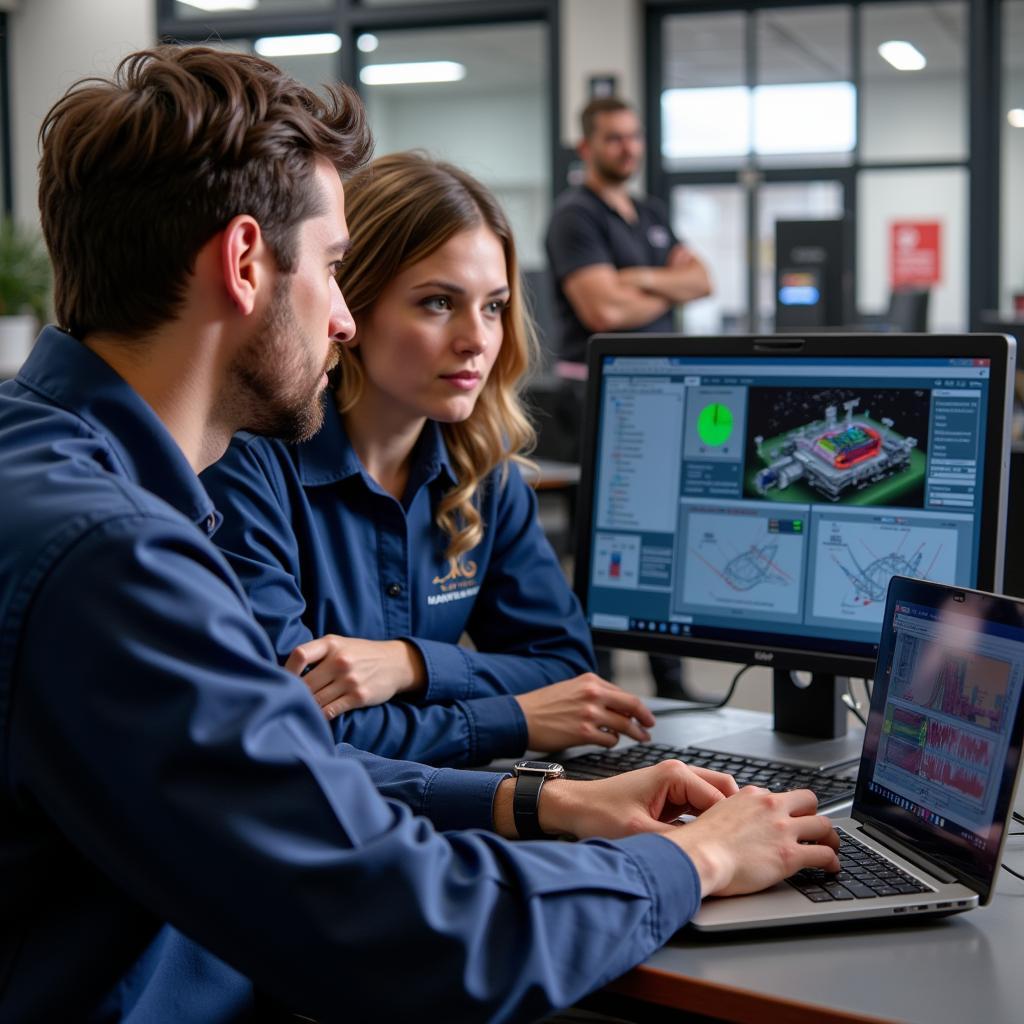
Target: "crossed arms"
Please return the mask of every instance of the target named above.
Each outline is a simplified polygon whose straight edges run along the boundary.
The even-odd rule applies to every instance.
[[[665,267],[639,266],[616,269],[611,263],[594,263],[572,272],[562,280],[561,287],[580,321],[590,330],[596,332],[620,331],[643,326],[658,318],[674,306],[710,295],[711,283],[707,268],[699,258],[682,244],[677,244],[670,250]]]

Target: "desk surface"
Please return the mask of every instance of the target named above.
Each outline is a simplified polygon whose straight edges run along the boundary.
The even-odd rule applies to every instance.
[[[1000,870],[996,896],[990,906],[956,916],[919,924],[779,934],[738,934],[728,939],[708,938],[685,929],[645,963],[610,986],[611,990],[634,998],[746,1024],[902,1021],[936,1024],[982,1021],[998,1024],[1024,1021],[1024,965],[1020,959],[1024,924],[1024,883]],[[770,722],[763,713],[729,710],[659,719],[654,731],[655,740],[682,745]],[[1003,860],[1024,873],[1024,838],[1010,838]]]

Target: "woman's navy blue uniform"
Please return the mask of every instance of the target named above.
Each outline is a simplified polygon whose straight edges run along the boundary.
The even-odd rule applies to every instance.
[[[454,573],[445,554],[448,538],[434,520],[439,501],[456,480],[439,425],[428,421],[414,450],[408,484],[402,502],[385,492],[366,472],[347,438],[341,417],[330,405],[324,427],[313,439],[295,446],[240,433],[224,457],[201,478],[225,520],[215,538],[245,586],[255,614],[268,633],[282,663],[298,644],[329,633],[375,640],[406,639],[420,650],[426,670],[426,701],[439,702],[520,693],[594,669],[593,653],[585,620],[538,521],[536,498],[513,463],[504,482],[498,469],[481,482],[480,507],[484,523],[484,540],[462,558]],[[475,650],[458,644],[464,632],[472,639]],[[509,698],[509,715],[516,715],[519,707]]]

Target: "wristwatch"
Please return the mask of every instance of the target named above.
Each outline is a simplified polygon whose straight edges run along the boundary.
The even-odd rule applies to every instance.
[[[542,787],[546,781],[564,776],[564,769],[562,765],[554,762],[523,760],[514,764],[513,769],[516,779],[513,801],[513,816],[519,839],[536,839],[547,838],[547,834],[541,829],[539,821],[539,801]]]

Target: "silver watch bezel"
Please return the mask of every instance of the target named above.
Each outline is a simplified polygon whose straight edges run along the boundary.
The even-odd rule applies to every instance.
[[[547,779],[559,778],[564,775],[564,767],[556,762],[528,760],[523,760],[515,763],[513,769],[516,775],[529,775],[542,776]]]

